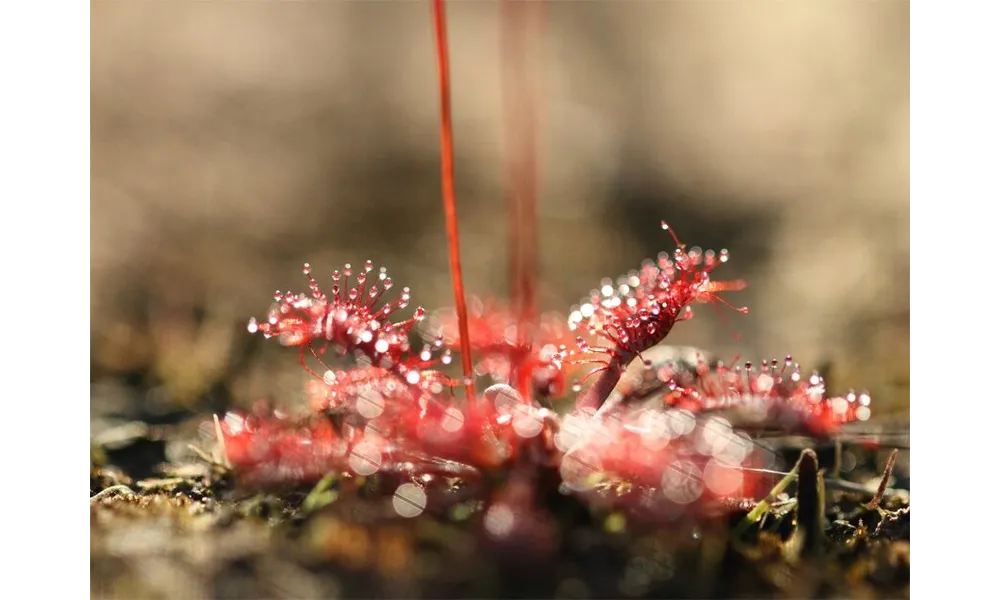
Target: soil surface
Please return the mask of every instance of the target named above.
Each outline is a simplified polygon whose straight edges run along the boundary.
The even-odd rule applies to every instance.
[[[887,476],[882,477],[892,446],[841,444],[839,456],[832,444],[786,440],[782,454],[790,467],[805,444],[815,448],[819,469],[811,475],[825,486],[791,485],[775,497],[761,520],[749,526],[742,522],[753,505],[734,506],[730,515],[709,520],[651,524],[624,513],[598,510],[559,490],[558,478],[539,476],[535,491],[540,517],[518,528],[503,544],[485,534],[483,505],[472,501],[405,519],[392,509],[393,483],[380,475],[365,478],[333,474],[318,485],[263,493],[241,488],[234,474],[188,447],[199,443],[198,427],[206,418],[169,425],[153,425],[139,420],[111,428],[94,437],[91,453],[91,585],[94,598],[475,598],[517,597],[522,598],[695,598],[788,597],[900,598],[909,596],[909,452],[904,447]],[[871,504],[881,482],[887,487],[876,506]]]

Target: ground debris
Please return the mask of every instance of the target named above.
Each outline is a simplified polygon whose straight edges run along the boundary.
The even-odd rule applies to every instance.
[[[731,521],[679,522],[651,528],[615,511],[608,513],[583,504],[574,496],[553,492],[545,505],[555,526],[551,552],[533,555],[527,546],[500,543],[486,534],[484,502],[468,500],[440,513],[405,519],[395,514],[380,477],[345,477],[333,473],[316,486],[266,492],[243,490],[226,466],[196,458],[192,461],[160,464],[152,475],[137,479],[115,464],[91,462],[91,579],[94,598],[147,598],[536,597],[822,597],[855,598],[909,597],[909,492],[888,488],[874,509],[866,505],[873,497],[871,488],[854,483],[878,477],[878,460],[853,469],[850,482],[832,486],[811,501],[826,511],[808,517],[817,529],[812,552],[803,552],[802,540],[797,538],[800,494],[794,482],[775,496],[757,523],[738,536],[734,528],[755,504],[734,501]],[[820,470],[814,484],[824,481]]]

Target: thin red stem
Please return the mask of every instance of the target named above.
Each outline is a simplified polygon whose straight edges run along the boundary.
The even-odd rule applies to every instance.
[[[508,187],[507,191],[510,306],[517,321],[517,341],[519,346],[526,347],[532,344],[536,324],[537,302],[536,280],[538,275],[537,242],[537,151],[536,147],[537,111],[536,103],[537,83],[530,70],[529,43],[532,37],[537,35],[543,3],[503,0],[501,4],[501,46],[504,104],[506,114]],[[530,385],[530,379],[516,372],[525,365],[513,365],[512,379]],[[526,388],[518,390],[524,395],[530,391]]]
[[[459,236],[457,218],[457,207],[454,190],[454,154],[452,134],[448,49],[444,0],[432,0],[441,104],[441,147],[443,203],[447,230],[449,255],[460,337],[461,357],[467,400],[472,401],[475,396],[473,384],[473,370],[464,286],[461,270]]]

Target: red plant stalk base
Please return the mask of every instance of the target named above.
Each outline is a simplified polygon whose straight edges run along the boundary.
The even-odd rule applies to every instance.
[[[528,487],[543,470],[558,472],[563,490],[599,505],[627,509],[656,519],[717,514],[734,506],[736,500],[759,497],[774,481],[758,471],[773,466],[773,458],[754,444],[751,432],[763,428],[820,436],[831,435],[842,423],[869,418],[870,397],[863,393],[829,398],[818,375],[803,376],[791,358],[739,366],[709,365],[703,358],[692,370],[671,362],[656,365],[641,354],[662,343],[676,324],[692,317],[694,303],[725,302],[718,294],[745,284],[717,282],[711,276],[729,255],[679,245],[615,281],[606,280],[563,321],[547,314],[529,346],[510,333],[517,317],[491,303],[471,302],[468,343],[476,355],[475,374],[486,387],[475,402],[461,402],[453,390],[463,384],[445,373],[460,342],[454,310],[427,313],[418,306],[409,317],[398,315],[411,300],[408,287],[396,298],[384,298],[394,285],[384,269],[376,271],[369,261],[355,276],[350,266],[334,272],[325,292],[306,266],[308,293],[278,293],[265,321],[250,320],[248,330],[297,349],[308,372],[315,413],[303,421],[263,408],[245,414],[230,412],[221,422],[228,459],[245,485],[269,485],[314,482],[332,471],[360,477],[381,473],[401,476],[400,493],[420,501],[400,503],[405,517],[479,494],[487,501],[487,523],[504,530],[510,503],[524,494],[490,488],[498,471]],[[615,392],[619,400],[605,404],[625,367],[633,360],[643,361],[660,386],[654,394],[633,394],[623,385]],[[465,483],[465,493],[451,497],[434,487],[459,478]],[[510,373],[530,377],[530,396],[519,393]],[[350,359],[354,366],[336,369],[323,362],[329,355]],[[555,398],[570,406],[565,412],[547,408]],[[582,379],[597,373],[597,382],[585,388]],[[527,499],[519,510],[534,514]]]

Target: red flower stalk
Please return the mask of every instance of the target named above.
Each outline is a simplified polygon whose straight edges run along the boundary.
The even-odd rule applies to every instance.
[[[728,260],[728,250],[722,249],[717,256],[713,250],[703,251],[698,246],[687,250],[666,223],[662,222],[660,227],[670,232],[677,246],[672,259],[662,252],[656,262],[646,260],[638,271],[632,271],[619,279],[616,286],[609,280],[604,281],[601,288],[592,292],[589,300],[574,309],[569,320],[570,329],[582,329],[591,336],[611,344],[595,346],[581,336],[577,340],[581,355],[570,360],[579,363],[592,363],[600,365],[586,376],[601,372],[601,377],[578,401],[578,406],[601,407],[620,378],[623,368],[642,353],[663,341],[677,323],[692,317],[692,305],[696,302],[717,302],[744,313],[749,312],[746,307],[736,308],[718,296],[719,292],[741,290],[746,286],[744,281],[719,282],[711,280],[710,273]]]
[[[446,19],[444,0],[432,0],[432,11],[437,59],[440,98],[441,172],[443,206],[447,233],[450,266],[459,328],[461,332],[461,354],[463,377],[467,400],[471,402],[475,394],[472,379],[472,357],[467,344],[468,340],[465,293],[461,267],[460,250],[454,177],[454,152],[451,119],[451,101]]]

